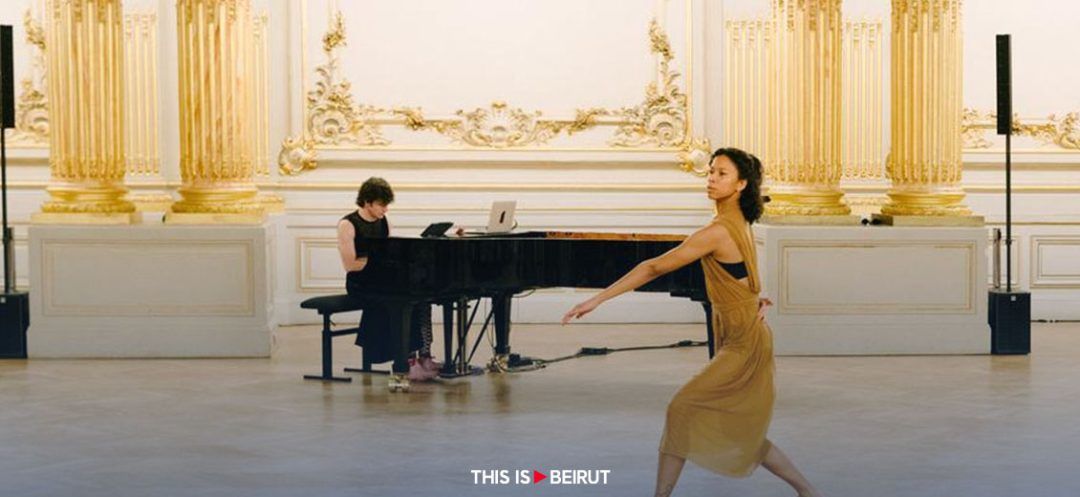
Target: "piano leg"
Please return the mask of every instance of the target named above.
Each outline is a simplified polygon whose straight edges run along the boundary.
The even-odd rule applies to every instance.
[[[715,348],[714,331],[712,317],[712,308],[710,302],[701,302],[704,309],[707,328],[707,343],[709,358],[712,359],[715,353]]]
[[[508,294],[496,294],[491,299],[494,312],[495,339],[495,351],[496,355],[508,355],[510,352],[509,338],[511,325],[511,311],[512,295]]]
[[[512,294],[503,294],[491,295],[491,301],[494,317],[495,352],[488,369],[494,371],[504,372],[510,370],[510,348],[509,339],[511,324],[511,312]]]
[[[446,301],[441,303],[443,312],[443,325],[444,359],[443,368],[441,374],[452,374],[455,370],[455,365],[453,359],[453,348],[455,331],[454,326],[454,309],[455,303],[452,301]]]
[[[466,346],[467,348],[468,319],[469,301],[463,297],[457,303],[456,308],[457,314],[456,318],[457,340],[457,354],[455,362],[456,368],[454,373],[458,376],[462,376],[469,373],[469,367],[467,363]]]
[[[388,385],[391,392],[399,391],[407,392],[411,386],[407,376],[409,369],[408,359],[411,342],[411,325],[413,306],[410,302],[394,302],[387,306],[390,314],[390,329],[398,335],[397,349]]]

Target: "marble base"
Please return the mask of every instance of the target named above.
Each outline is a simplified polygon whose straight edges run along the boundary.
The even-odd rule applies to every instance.
[[[261,225],[266,221],[267,217],[264,211],[248,213],[180,213],[169,211],[164,215],[164,223],[174,225]]]
[[[267,357],[271,354],[276,323],[273,317],[270,255],[274,228],[270,223],[257,226],[206,227],[153,225],[133,226],[30,226],[31,319],[28,334],[28,353],[30,358],[209,357]]]
[[[984,354],[990,352],[990,331],[987,322],[987,233],[984,228],[912,227],[907,228],[876,226],[867,227],[783,226],[755,224],[763,292],[776,303],[767,318],[774,333],[776,353],[789,355],[924,354]]]
[[[802,215],[766,215],[761,218],[760,222],[764,224],[777,225],[806,225],[829,226],[856,226],[861,224],[862,218],[856,215],[824,215],[820,216]]]
[[[985,219],[981,216],[901,216],[881,214],[875,214],[871,217],[876,221],[881,224],[899,227],[981,227],[985,225]]]
[[[125,225],[140,224],[143,219],[142,213],[137,211],[129,213],[63,213],[39,212],[31,214],[31,223],[49,225]]]

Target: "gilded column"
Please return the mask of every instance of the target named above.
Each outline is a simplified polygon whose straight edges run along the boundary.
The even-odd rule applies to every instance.
[[[770,75],[766,148],[767,171],[769,176],[768,192],[773,201],[766,206],[769,216],[842,216],[846,222],[851,209],[842,201],[843,193],[839,187],[842,174],[841,151],[841,85],[842,25],[840,0],[772,0],[772,41],[768,61]]]
[[[264,217],[263,208],[256,198],[258,191],[253,181],[255,156],[252,118],[255,50],[250,0],[177,0],[179,80],[181,199],[173,205],[165,220],[172,223],[259,223]]]
[[[125,172],[123,55],[123,20],[120,0],[49,0],[47,4],[46,58],[49,78],[48,89],[50,124],[50,182],[46,189],[50,197],[42,206],[42,212],[32,215],[32,221],[38,223],[129,223],[137,219],[134,205],[123,198],[128,191],[123,185]]]
[[[948,224],[954,224],[959,220],[950,218],[971,217],[971,211],[961,203],[965,195],[961,186],[962,162],[961,152],[962,84],[962,33],[960,0],[892,0],[890,152],[887,159],[887,174],[891,181],[888,203],[882,208],[882,218],[893,223],[897,216],[933,216]]]

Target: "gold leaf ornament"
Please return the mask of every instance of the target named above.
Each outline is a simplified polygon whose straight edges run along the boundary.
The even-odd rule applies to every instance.
[[[314,141],[310,138],[298,137],[287,137],[284,141],[278,157],[279,173],[286,175],[296,175],[308,170],[313,170],[317,168],[317,154]]]

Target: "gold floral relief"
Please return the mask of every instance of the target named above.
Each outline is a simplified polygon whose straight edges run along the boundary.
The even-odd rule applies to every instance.
[[[287,137],[284,141],[278,155],[279,170],[282,174],[289,175],[295,175],[307,170],[315,169],[317,165],[315,149],[316,144],[313,139],[301,137]]]
[[[680,168],[684,171],[700,177],[707,177],[711,154],[713,150],[709,141],[707,138],[693,138],[685,151],[679,153]]]
[[[993,113],[987,112],[981,112],[974,109],[964,108],[961,115],[961,133],[962,147],[965,149],[978,149],[989,148],[992,146],[992,142],[986,139],[985,132],[987,128],[986,122],[993,121],[995,118]]]
[[[33,17],[31,9],[27,8],[24,13],[23,22],[26,42],[33,46],[31,73],[20,80],[20,88],[16,104],[16,120],[15,127],[10,136],[11,143],[23,145],[47,147],[49,142],[49,119],[46,75],[45,52],[46,48],[44,31],[41,24]]]
[[[649,25],[650,52],[657,58],[657,80],[648,84],[643,101],[637,105],[614,109],[595,107],[575,110],[573,119],[554,119],[545,117],[542,111],[519,108],[502,101],[494,101],[487,108],[458,109],[448,118],[428,118],[420,107],[385,108],[357,103],[354,99],[350,82],[340,75],[339,50],[347,44],[344,18],[339,10],[332,18],[321,42],[326,61],[315,68],[317,79],[312,90],[306,96],[306,117],[301,135],[284,139],[279,157],[279,171],[289,176],[317,167],[317,146],[346,144],[361,147],[385,147],[393,144],[383,134],[383,125],[397,125],[411,131],[439,133],[461,147],[498,150],[545,145],[562,135],[568,136],[600,126],[615,127],[607,146],[620,149],[648,147],[671,148],[690,154],[695,145],[689,137],[689,99],[678,84],[680,74],[669,67],[674,55],[666,33],[655,19]],[[684,160],[682,168],[700,174],[700,166],[689,166]]]
[[[1069,112],[1060,117],[1053,113],[1043,120],[1033,120],[1023,123],[1015,114],[1011,121],[1012,132],[1014,136],[1025,136],[1033,138],[1046,145],[1068,150],[1080,150],[1080,112]],[[979,111],[965,107],[962,116],[961,130],[964,149],[987,149],[993,147],[993,142],[987,139],[989,132],[996,129],[997,113],[992,111]]]
[[[650,83],[646,89],[646,97],[644,102],[635,107],[626,107],[615,113],[627,122],[615,130],[615,138],[609,141],[610,145],[618,147],[638,147],[647,146],[670,147],[685,147],[688,143],[688,102],[687,97],[675,82],[680,75],[670,69],[670,63],[674,57],[666,34],[654,19],[650,24],[651,52],[658,57],[659,71],[659,81]]]
[[[538,111],[529,112],[519,108],[511,108],[503,101],[495,101],[487,109],[478,108],[471,111],[457,110],[457,119],[425,119],[420,108],[395,108],[391,112],[404,120],[404,126],[412,131],[432,130],[448,137],[455,143],[471,146],[499,149],[518,147],[538,143],[546,143],[564,131],[569,135],[596,125],[595,117],[606,113],[601,109],[578,110],[575,120],[547,120],[542,118],[542,112]]]

